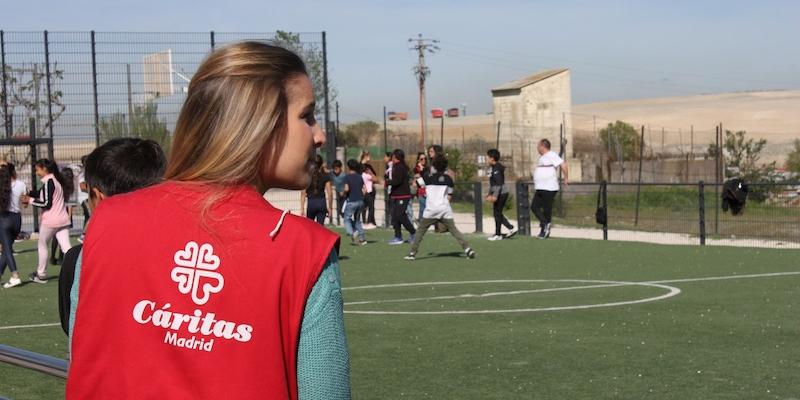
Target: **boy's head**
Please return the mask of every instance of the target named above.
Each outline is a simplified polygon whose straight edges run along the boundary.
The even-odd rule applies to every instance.
[[[347,165],[350,172],[353,173],[359,173],[361,164],[357,161],[355,159],[351,159],[347,161]]]
[[[90,200],[88,204],[93,208],[104,198],[137,190],[160,182],[164,173],[166,164],[166,157],[160,146],[155,141],[133,138],[120,138],[113,139],[98,147],[87,156],[85,164],[85,180],[89,190]]]
[[[342,169],[343,166],[341,161],[337,159],[332,163],[333,171],[336,175],[339,175],[341,173]]]
[[[401,149],[395,149],[392,154],[393,155],[392,159],[394,162],[405,163],[405,154],[403,150]]]
[[[442,155],[437,155],[434,159],[432,164],[435,169],[439,172],[442,173],[447,170],[448,165],[448,161],[446,157]]]
[[[500,159],[500,154],[499,150],[495,149],[491,149],[487,151],[488,161],[489,165],[495,165]]]
[[[393,153],[391,152],[386,152],[384,156],[384,162],[388,163],[388,162],[392,161],[392,157]]]
[[[538,144],[537,148],[538,154],[542,155],[548,152],[551,148],[551,144],[549,140],[547,139],[541,139]]]

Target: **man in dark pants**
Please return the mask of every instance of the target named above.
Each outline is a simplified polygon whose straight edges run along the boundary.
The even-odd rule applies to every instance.
[[[392,245],[401,244],[404,242],[402,238],[401,225],[410,233],[408,243],[413,242],[416,231],[406,212],[407,207],[412,197],[409,185],[410,176],[408,167],[405,163],[405,156],[403,150],[397,149],[393,151],[392,160],[392,165],[390,175],[386,182],[390,187],[390,196],[392,221],[395,237],[388,242]]]
[[[550,236],[552,217],[552,208],[555,197],[559,190],[558,170],[561,170],[564,184],[568,184],[568,172],[567,165],[561,157],[551,150],[551,143],[548,139],[543,139],[538,142],[537,150],[540,155],[537,164],[533,173],[534,179],[535,193],[531,207],[532,211],[540,223],[540,232],[537,237],[541,239],[544,239]]]

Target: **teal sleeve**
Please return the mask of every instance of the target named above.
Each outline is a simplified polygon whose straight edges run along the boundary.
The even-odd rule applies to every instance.
[[[350,400],[349,357],[344,325],[340,270],[335,250],[333,250],[307,301],[303,318],[299,341],[297,368],[298,400],[339,399]]]
[[[79,288],[79,279],[81,270],[82,256],[82,250],[76,261],[73,283],[70,293],[70,302],[69,325],[69,332],[70,344],[71,340],[75,321],[75,316],[78,304]]]

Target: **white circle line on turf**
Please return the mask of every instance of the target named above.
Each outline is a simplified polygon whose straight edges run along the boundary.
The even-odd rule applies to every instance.
[[[437,311],[385,311],[367,310],[363,311],[351,310],[344,311],[344,313],[351,314],[380,315],[449,315],[515,313],[522,313],[552,311],[572,310],[611,307],[644,303],[666,299],[677,295],[681,293],[681,289],[670,286],[660,284],[641,282],[606,281],[590,280],[565,280],[503,280],[504,283],[554,282],[598,283],[613,286],[639,286],[654,287],[664,289],[668,291],[668,293],[658,296],[635,300],[605,303],[570,306],[547,307],[539,308],[509,309],[479,310],[459,310]],[[465,281],[460,284],[488,283],[497,282],[493,281],[482,282],[477,281]],[[592,288],[600,285],[590,285],[583,288]],[[448,282],[444,284],[458,284],[453,282]],[[403,286],[411,286],[407,284],[397,284]],[[427,285],[424,283],[420,283],[416,286],[423,285]],[[428,286],[433,283],[427,283]]]
[[[40,324],[22,325],[8,326],[4,326],[0,327],[0,330],[23,329],[29,328],[50,327],[55,326],[59,326],[62,324],[58,323],[49,323],[45,324]]]
[[[398,315],[435,314],[477,314],[554,311],[616,306],[661,300],[680,294],[680,289],[660,284],[695,282],[722,280],[759,278],[800,275],[800,270],[791,272],[783,272],[705,277],[639,282],[620,282],[588,286],[584,288],[620,286],[637,284],[647,286],[669,288],[670,292],[664,295],[648,299],[643,299],[632,302],[622,302],[577,306],[555,307],[532,309],[495,310],[461,311],[412,312],[376,311],[343,311],[349,314]],[[341,290],[354,290],[365,289],[435,285],[481,284],[496,283],[531,282],[545,282],[570,281],[568,280],[484,280],[480,281],[461,281],[427,282],[370,285],[345,288]],[[354,303],[345,303],[345,305],[368,304],[364,302],[356,302]],[[552,289],[571,290],[570,288],[554,288]],[[420,301],[425,299],[412,299],[408,301]],[[591,281],[595,282],[613,282],[611,281]],[[673,294],[672,289],[678,290]],[[388,302],[384,300],[379,302]]]

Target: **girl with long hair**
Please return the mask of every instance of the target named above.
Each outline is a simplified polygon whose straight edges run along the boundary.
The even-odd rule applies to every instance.
[[[26,186],[23,182],[16,179],[16,172],[14,164],[8,163],[0,166],[0,243],[3,247],[2,256],[0,256],[0,277],[4,272],[7,266],[11,273],[11,277],[7,282],[3,284],[3,288],[9,288],[20,285],[22,282],[19,276],[16,263],[14,256],[13,244],[21,229],[21,216],[20,199],[26,190]]]
[[[66,182],[55,162],[48,159],[41,159],[35,162],[35,172],[43,184],[36,195],[32,192],[22,198],[24,202],[41,209],[38,245],[38,269],[30,274],[29,279],[34,282],[41,283],[47,283],[46,269],[48,265],[49,243],[55,237],[64,255],[72,247],[69,237],[69,229],[71,222],[66,206],[66,194],[64,188],[72,188],[71,183]]]
[[[375,204],[376,194],[375,185],[380,183],[377,178],[377,173],[371,164],[371,154],[367,151],[363,151],[361,155],[360,160],[362,171],[361,175],[364,182],[366,192],[364,196],[364,207],[360,216],[364,224],[364,229],[373,229],[377,228],[375,217]]]
[[[314,166],[311,175],[310,183],[306,190],[301,192],[301,210],[304,210],[307,218],[313,220],[324,226],[326,216],[332,216],[332,182],[331,174],[324,171],[324,163],[323,159],[319,154],[314,159]],[[306,200],[309,206],[305,206]]]
[[[414,168],[414,184],[417,189],[415,194],[419,204],[419,208],[418,221],[421,221],[423,217],[423,213],[426,205],[426,191],[425,186],[418,183],[418,179],[427,177],[429,173],[429,169],[427,161],[427,155],[423,152],[419,152],[417,156],[417,161]]]
[[[264,199],[263,192],[274,188],[301,190],[308,188],[315,162],[308,155],[325,143],[325,135],[315,120],[315,101],[311,82],[301,57],[283,48],[252,41],[232,44],[215,50],[201,64],[193,76],[175,128],[164,183],[105,200],[96,208],[86,233],[80,277],[80,294],[72,340],[72,356],[66,391],[67,399],[219,398],[350,399],[347,345],[344,333],[342,296],[337,255],[339,236],[308,219],[275,208]]]

